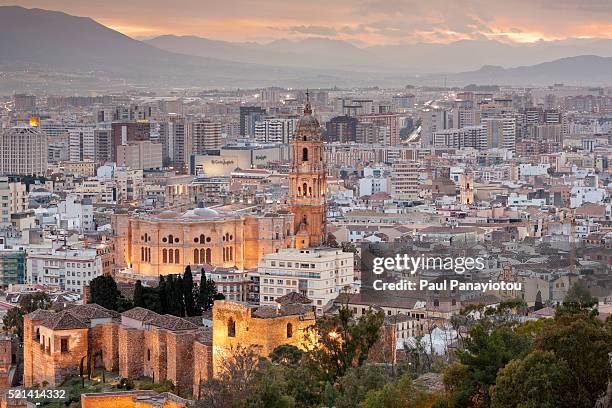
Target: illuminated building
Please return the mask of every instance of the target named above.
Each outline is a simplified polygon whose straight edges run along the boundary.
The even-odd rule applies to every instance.
[[[22,175],[26,176],[37,175],[44,175],[47,170],[48,159],[47,144],[47,138],[46,134],[36,127],[30,127],[21,126],[8,129],[0,130],[0,175]]]
[[[325,212],[326,180],[326,168],[324,160],[324,146],[321,128],[317,119],[313,116],[310,103],[307,99],[303,117],[299,120],[292,145],[293,153],[293,160],[289,177],[289,207],[294,216],[294,231],[296,236],[295,247],[300,248],[315,247],[323,244],[326,234]]]

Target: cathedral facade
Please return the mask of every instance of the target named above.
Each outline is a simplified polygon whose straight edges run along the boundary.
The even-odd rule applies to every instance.
[[[322,131],[319,123],[313,115],[309,100],[307,100],[303,116],[298,122],[292,144],[292,160],[289,176],[288,210],[261,213],[233,208],[195,208],[182,213],[167,211],[155,214],[115,214],[112,219],[116,256],[115,263],[117,268],[131,270],[136,275],[154,277],[161,275],[182,273],[187,265],[197,268],[204,265],[242,269],[256,268],[265,255],[287,248],[305,248],[322,246],[326,237],[326,168],[324,160],[324,145]]]

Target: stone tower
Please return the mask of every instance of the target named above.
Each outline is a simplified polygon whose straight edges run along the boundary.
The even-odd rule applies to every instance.
[[[319,123],[312,113],[308,92],[303,116],[299,121],[293,136],[292,149],[292,163],[289,178],[289,207],[294,215],[295,248],[315,247],[324,243],[326,231],[326,211],[325,206],[326,184],[326,167],[323,159],[324,147],[321,129]]]
[[[461,174],[460,177],[460,198],[461,204],[466,205],[474,205],[474,187],[473,176],[469,175]]]

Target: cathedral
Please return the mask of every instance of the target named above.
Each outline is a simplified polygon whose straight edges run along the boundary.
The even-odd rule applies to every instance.
[[[241,209],[231,206],[213,208],[196,208],[182,213],[167,211],[155,214],[114,214],[112,221],[115,238],[116,266],[121,269],[131,270],[138,275],[154,277],[161,275],[182,273],[187,265],[198,268],[205,265],[229,268],[248,269],[255,268],[266,254],[293,247],[297,249],[320,246],[325,242],[326,232],[326,169],[324,161],[324,147],[322,131],[318,121],[313,115],[308,93],[303,115],[298,122],[292,144],[292,160],[289,176],[289,192],[287,203],[289,210],[267,211],[263,213],[254,213],[248,208]]]
[[[324,243],[326,234],[326,209],[325,205],[326,185],[326,169],[324,159],[324,146],[321,129],[318,121],[313,115],[307,92],[307,100],[303,116],[299,121],[293,138],[291,170],[289,176],[289,207],[294,216],[295,247],[299,249],[303,248],[320,246]]]

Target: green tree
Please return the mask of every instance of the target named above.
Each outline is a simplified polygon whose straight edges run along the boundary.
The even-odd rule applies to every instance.
[[[133,303],[135,307],[146,307],[144,299],[144,292],[141,280],[137,280],[135,284],[133,299]]]
[[[566,362],[556,357],[554,353],[536,350],[529,354],[525,358],[512,361],[499,371],[496,381],[491,394],[491,408],[571,408],[576,407],[571,396],[573,392],[570,382],[572,375]]]
[[[118,302],[121,295],[113,278],[108,275],[101,275],[91,280],[90,284],[89,303],[95,303],[109,310],[118,310]]]
[[[188,265],[185,269],[182,281],[182,295],[184,300],[185,314],[188,316],[196,316],[196,303],[194,297],[194,285],[193,276],[191,271],[191,267]]]
[[[372,390],[367,393],[365,399],[359,405],[360,408],[416,408],[420,404],[425,402],[428,398],[426,394],[415,387],[409,375],[405,374],[396,381],[385,384],[382,389]]]
[[[159,299],[160,309],[160,314],[165,314],[169,313],[169,309],[167,293],[167,281],[163,275],[160,275],[157,290],[157,295]]]
[[[559,309],[558,312],[563,313],[580,313],[584,310],[590,310],[597,305],[597,299],[592,296],[587,288],[580,282],[575,282],[569,289],[564,299],[563,304]],[[596,314],[596,309],[592,311]]]
[[[485,406],[489,406],[490,400],[489,389],[495,382],[498,370],[505,366],[511,360],[522,357],[530,351],[531,345],[531,339],[528,335],[516,333],[510,325],[495,326],[486,320],[474,326],[470,332],[470,336],[465,341],[466,349],[456,353],[460,363],[467,367],[469,374],[460,388],[463,396],[470,395],[469,400],[478,401]]]
[[[297,365],[303,357],[304,352],[295,346],[291,345],[281,345],[276,347],[269,356],[270,359],[273,363],[287,365]]]
[[[214,299],[218,299],[218,292],[215,284],[212,278],[207,278],[205,274],[204,269],[202,269],[200,285],[199,286],[200,291],[198,300],[201,308],[203,311],[207,311],[211,309],[214,303]]]
[[[344,376],[339,379],[339,388],[340,392],[335,401],[337,408],[351,408],[359,406],[359,403],[363,401],[369,391],[382,389],[386,383],[391,382],[391,377],[387,368],[379,365],[367,364],[360,367],[354,367],[349,369]]]
[[[36,310],[40,309],[49,310],[52,306],[52,301],[46,293],[42,292],[37,292],[24,295],[20,298],[19,306],[8,310],[6,314],[3,318],[3,325],[6,330],[18,335],[20,339],[23,339],[23,322],[24,316]]]
[[[342,376],[351,367],[361,366],[367,359],[369,351],[379,338],[385,314],[381,311],[375,312],[371,309],[355,320],[352,311],[346,306],[342,306],[338,314],[325,316],[317,320],[315,324],[309,328],[307,335],[314,331],[318,341],[306,355],[319,367],[323,380],[335,383],[336,379]]]
[[[577,314],[557,313],[553,322],[540,332],[534,343],[535,349],[554,352],[556,357],[565,361],[571,373],[572,405],[577,408],[584,407],[593,407],[598,396],[605,392],[610,372],[608,361],[608,354],[612,352],[612,324],[610,320],[605,324],[587,310]]]

